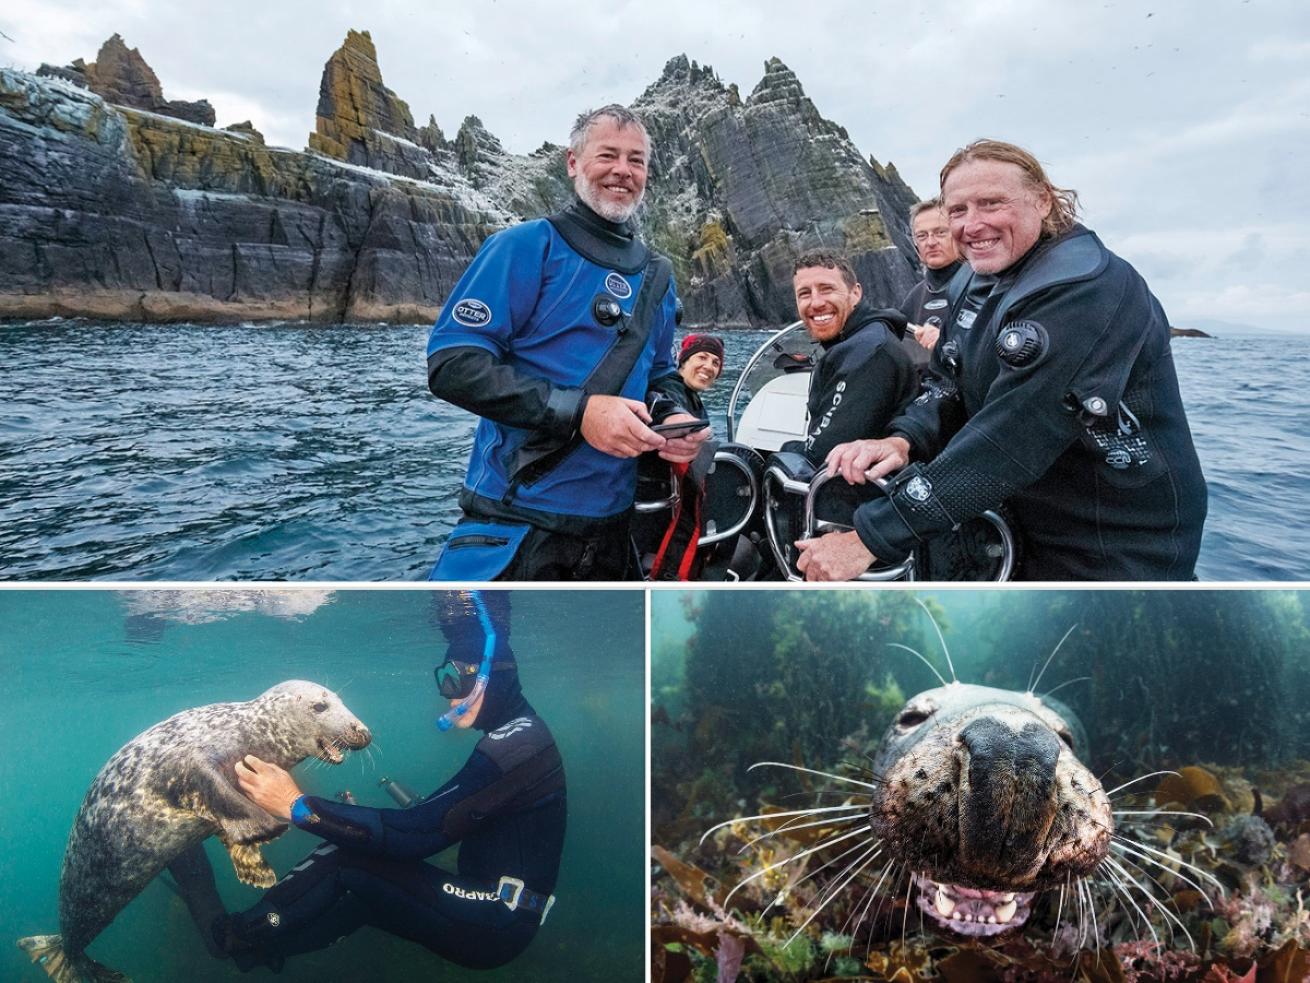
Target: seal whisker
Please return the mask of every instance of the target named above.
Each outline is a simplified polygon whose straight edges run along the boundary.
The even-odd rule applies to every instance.
[[[1152,882],[1159,890],[1162,895],[1170,895],[1169,890],[1147,869],[1127,856],[1120,854],[1118,858],[1120,863],[1130,866]],[[1210,909],[1214,910],[1213,902],[1201,887],[1179,872],[1166,867],[1149,858],[1144,858],[1150,862],[1155,863],[1162,870],[1167,871],[1190,885],[1202,895]]]
[[[698,845],[703,845],[705,839],[718,830],[740,822],[796,816],[806,816],[823,812],[830,812],[846,810],[853,808],[850,804],[841,806],[817,807],[808,809],[769,813],[731,819],[713,826],[702,835]]]
[[[1113,810],[1112,815],[1118,816],[1137,815],[1154,816],[1159,815],[1192,817],[1202,820],[1213,828],[1214,824],[1209,817],[1199,813],[1184,811],[1176,811],[1156,809],[1157,810]]]
[[[1066,681],[1058,685],[1052,689],[1041,695],[1043,699],[1052,695],[1066,686],[1083,681],[1089,681],[1094,677],[1090,676],[1080,676]]]
[[[765,761],[755,763],[748,767],[747,771],[751,771],[758,767],[773,766],[816,775],[834,780],[848,783],[871,789],[877,789],[878,785],[823,771],[800,766],[788,763],[772,761]]]
[[[1102,871],[1108,876],[1111,888],[1125,900],[1142,920],[1156,945],[1160,944],[1159,938],[1146,914],[1133,898],[1123,878],[1130,880],[1139,890],[1147,893],[1145,888],[1120,867],[1112,863],[1107,858],[1098,863],[1097,870]],[[1136,931],[1136,923],[1135,918],[1131,923]]]
[[[839,843],[866,832],[866,828],[859,828],[819,844],[802,852],[767,866],[738,883],[723,900],[722,904],[725,908],[729,899],[745,885],[771,871]]]
[[[908,646],[897,643],[887,643],[888,647],[899,648],[911,653],[921,660],[944,686],[948,685],[946,681],[928,659],[918,652]]]
[[[1174,938],[1173,927],[1172,923],[1177,925],[1187,939],[1192,952],[1197,952],[1194,940],[1180,919],[1158,900],[1149,889],[1132,877],[1131,873],[1121,864],[1107,856],[1106,861],[1115,867],[1141,891],[1147,900],[1159,910],[1165,917],[1169,926],[1171,944]],[[1141,868],[1134,864],[1135,868],[1160,886],[1158,881]],[[1152,936],[1159,945],[1159,939],[1152,929]]]
[[[1176,771],[1166,769],[1145,774],[1120,785],[1113,789],[1106,792],[1107,797],[1111,797],[1116,793],[1132,785],[1152,777],[1164,775],[1178,775],[1180,774]]]
[[[787,793],[781,799],[804,797],[839,796],[844,799],[850,799],[855,798],[869,800],[873,798],[873,793],[853,791],[842,789],[821,789],[812,791],[802,791]]]
[[[952,679],[952,683],[957,683],[958,681],[951,657],[942,632],[936,620],[922,599],[916,596],[915,600],[928,616],[930,621],[933,625],[943,649],[944,654],[951,672]]]
[[[784,948],[789,946],[827,905],[866,867],[881,853],[878,843],[867,849],[865,854],[853,861],[834,879],[833,884],[826,888],[820,896],[821,902],[784,944]],[[853,871],[842,882],[841,878],[849,871]]]
[[[1225,891],[1223,884],[1209,873],[1196,865],[1184,860],[1118,834],[1112,834],[1111,849],[1117,847],[1150,862],[1184,880],[1205,895],[1205,890],[1178,871],[1172,869],[1159,861],[1156,856],[1175,862],[1215,885],[1224,897]],[[1136,847],[1147,853],[1145,855],[1131,848]]]
[[[1027,693],[1033,693],[1038,685],[1046,670],[1064,643],[1077,626],[1076,621],[1065,633],[1050,654],[1035,680],[1031,680],[1031,672],[1030,675],[1030,683],[1027,689]]]
[[[867,841],[859,843],[805,875],[786,888],[779,896],[783,896],[832,865],[856,850],[866,846],[880,847],[882,843],[881,839],[871,843]]]
[[[852,926],[852,941],[858,934],[858,930],[874,900],[877,891],[894,861],[890,856],[881,868],[879,879],[867,889],[864,898],[853,906],[850,914],[841,927],[840,934],[844,934],[848,925]],[[862,903],[865,911],[859,911]]]
[[[799,817],[790,820],[777,829],[766,832],[749,841],[739,849],[738,854],[744,853],[748,848],[765,839],[785,832],[828,825],[849,823],[865,817],[868,811],[863,807],[856,807],[858,811],[849,816],[824,818],[814,822],[793,826]]]
[[[1091,921],[1094,950],[1096,953],[1096,963],[1099,967],[1101,951],[1101,939],[1096,917],[1095,905],[1094,900],[1091,896],[1089,887],[1083,879],[1078,882],[1081,889],[1086,892],[1088,901],[1088,908]]]

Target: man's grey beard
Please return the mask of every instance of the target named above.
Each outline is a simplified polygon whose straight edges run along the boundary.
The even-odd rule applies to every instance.
[[[598,186],[589,181],[582,173],[577,173],[574,181],[575,193],[584,203],[603,218],[613,223],[623,223],[628,221],[640,206],[644,197],[644,190],[628,205],[608,202],[601,199],[598,193]]]

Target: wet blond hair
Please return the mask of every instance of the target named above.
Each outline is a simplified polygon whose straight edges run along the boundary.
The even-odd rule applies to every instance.
[[[940,172],[940,185],[944,192],[945,182],[952,171],[963,164],[974,161],[987,160],[1013,164],[1021,169],[1026,184],[1036,192],[1049,194],[1052,204],[1051,211],[1042,219],[1041,238],[1047,238],[1068,231],[1076,222],[1078,207],[1077,191],[1056,187],[1047,176],[1040,162],[1028,151],[1016,145],[1001,141],[982,139],[973,142],[955,152]]]

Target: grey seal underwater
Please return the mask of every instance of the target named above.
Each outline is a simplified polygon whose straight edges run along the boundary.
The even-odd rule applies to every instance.
[[[1089,938],[1099,947],[1095,893],[1105,887],[1123,900],[1157,942],[1146,912],[1152,908],[1164,918],[1171,934],[1175,926],[1195,945],[1178,915],[1152,893],[1153,868],[1206,894],[1200,880],[1223,893],[1223,885],[1207,871],[1116,829],[1116,817],[1182,815],[1209,822],[1196,813],[1112,809],[1111,797],[1124,788],[1164,772],[1146,774],[1107,792],[1081,761],[1087,742],[1076,717],[1058,701],[1034,691],[1073,627],[1057,645],[1025,692],[958,683],[942,638],[953,681],[915,695],[902,708],[882,738],[864,779],[776,761],[755,764],[821,775],[845,787],[844,803],[742,817],[713,826],[705,835],[746,820],[784,821],[745,846],[791,831],[821,829],[821,842],[751,873],[729,891],[722,904],[753,880],[822,851],[840,848],[839,854],[803,876],[793,875],[774,903],[819,872],[845,862],[814,900],[811,913],[790,937],[792,941],[868,868],[876,881],[853,907],[841,931],[869,916],[884,884],[909,898],[911,885],[917,889],[916,905],[931,926],[960,936],[981,937],[1016,931],[1026,923],[1038,893],[1058,890],[1057,929],[1066,908],[1075,920],[1078,944]],[[893,643],[893,647],[907,650],[933,668],[919,652]]]
[[[289,769],[311,756],[332,764],[341,763],[346,749],[361,749],[370,743],[371,733],[330,690],[311,682],[295,680],[277,684],[249,702],[212,704],[180,712],[132,739],[108,760],[89,787],[70,834],[61,869],[59,911],[61,934],[23,938],[17,944],[58,983],[127,980],[125,976],[92,960],[84,950],[116,916],[161,870],[214,835],[226,846],[239,880],[257,887],[271,887],[277,878],[258,849],[289,827],[245,798],[236,784],[235,764],[250,753]]]

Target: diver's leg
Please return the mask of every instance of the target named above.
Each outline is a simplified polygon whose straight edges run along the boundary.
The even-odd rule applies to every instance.
[[[217,943],[213,936],[212,924],[227,913],[216,889],[213,871],[202,843],[197,844],[174,859],[168,866],[168,870],[176,882],[180,893],[210,955],[216,958],[224,958],[227,954]]]

